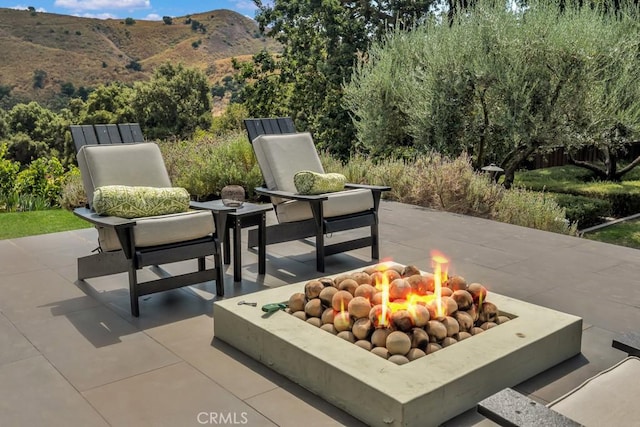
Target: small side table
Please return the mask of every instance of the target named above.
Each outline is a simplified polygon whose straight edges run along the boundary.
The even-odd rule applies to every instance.
[[[266,268],[266,212],[273,209],[271,204],[257,204],[246,202],[241,206],[232,211],[228,211],[227,216],[226,227],[233,232],[233,253],[234,275],[234,282],[238,282],[242,280],[241,244],[241,229],[258,225],[258,274],[265,274]],[[221,200],[216,200],[205,202],[191,202],[192,207],[201,209],[218,210],[221,208],[225,208]],[[225,237],[223,243],[223,256],[224,264],[230,264],[230,251],[231,253],[230,233],[225,233]]]

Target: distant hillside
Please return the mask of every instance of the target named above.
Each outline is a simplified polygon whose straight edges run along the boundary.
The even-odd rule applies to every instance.
[[[103,20],[0,8],[0,85],[12,87],[12,95],[28,99],[45,100],[60,92],[63,83],[71,83],[77,88],[81,86],[92,87],[113,81],[130,82],[147,79],[156,65],[169,61],[203,69],[213,85],[231,72],[231,57],[243,59],[266,48],[272,51],[279,51],[277,43],[260,36],[256,22],[233,11],[221,10],[173,18],[171,25],[158,21],[111,19]],[[42,80],[42,88],[34,87],[34,72],[41,69],[47,75]]]

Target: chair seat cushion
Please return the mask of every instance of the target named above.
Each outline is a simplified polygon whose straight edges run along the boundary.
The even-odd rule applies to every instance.
[[[296,189],[299,194],[308,195],[322,194],[327,193],[341,191],[343,190],[346,182],[346,178],[344,175],[337,173],[321,173],[310,171],[299,171],[294,176],[294,182]]]
[[[353,190],[347,190],[329,194],[328,199],[323,202],[323,209],[324,217],[328,218],[357,213],[373,209],[374,204],[372,193],[369,189],[355,189]],[[279,222],[292,222],[314,218],[309,203],[304,201],[287,201],[276,206],[276,212]]]
[[[178,187],[157,187],[114,185],[107,185],[96,188],[93,195],[93,207],[97,214],[127,218],[137,218],[185,212],[189,209],[190,196],[186,189]]]
[[[192,210],[185,212],[167,215],[137,218],[134,228],[134,238],[136,247],[147,247],[180,242],[196,239],[211,235],[215,230],[212,212],[204,210]],[[100,248],[104,251],[111,251],[121,249],[120,243],[115,232],[112,228],[98,228]]]
[[[638,380],[640,376],[640,358],[631,356],[626,358],[610,368],[587,380],[581,385],[548,405],[552,409],[586,426],[607,426],[640,425],[640,405],[638,405],[638,395],[640,391],[640,384]]]

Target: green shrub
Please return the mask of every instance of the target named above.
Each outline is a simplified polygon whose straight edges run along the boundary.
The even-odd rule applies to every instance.
[[[373,161],[370,157],[356,156],[343,163],[326,153],[320,155],[325,171],[343,173],[349,182],[392,186],[392,191],[383,194],[385,198],[440,210],[482,217],[544,230],[569,234],[576,234],[576,224],[567,220],[563,209],[551,198],[541,193],[519,190],[507,190],[491,181],[487,175],[475,172],[471,165],[471,159],[465,155],[452,159],[436,154],[424,155],[411,162],[398,160]]]
[[[220,116],[213,117],[211,127],[212,132],[217,135],[223,135],[232,132],[244,132],[243,120],[249,116],[246,108],[244,105],[236,103],[231,103]],[[222,97],[224,95],[223,91]]]
[[[87,202],[87,198],[84,189],[81,176],[80,171],[77,167],[72,167],[65,175],[58,204],[63,208],[68,210],[72,210],[75,208],[85,206]]]
[[[6,158],[8,147],[6,143],[4,144],[0,144],[0,197],[5,196],[13,192],[16,178],[20,168],[20,162],[10,160]]]
[[[15,192],[22,196],[28,195],[45,200],[47,205],[51,206],[56,205],[60,196],[64,179],[64,168],[58,159],[54,157],[50,159],[39,158],[34,161],[25,169],[19,172],[16,178],[15,185]]]
[[[577,224],[569,222],[566,218],[566,214],[565,209],[560,207],[553,197],[549,196],[544,193],[515,188],[504,192],[502,198],[496,204],[493,209],[492,218],[496,220],[537,229],[567,234],[575,235],[577,231]]]
[[[470,156],[462,155],[452,160],[435,153],[430,156],[419,158],[413,166],[411,171],[413,184],[411,199],[415,204],[456,213],[469,214],[484,217],[489,217],[493,207],[500,198],[503,190],[501,186],[492,183],[487,175],[477,173],[472,169]]]
[[[251,144],[247,141],[244,133],[233,133],[223,137],[216,137],[206,136],[189,141],[165,142],[160,144],[168,171],[174,185],[186,188],[190,194],[200,200],[212,199],[219,196],[222,188],[227,185],[234,184],[242,185],[249,199],[256,199],[254,188],[262,184],[263,179],[255,158]]]
[[[559,206],[565,209],[567,219],[572,222],[575,222],[580,229],[584,229],[603,222],[602,218],[611,215],[612,207],[610,200],[559,193],[547,193],[555,199]]]

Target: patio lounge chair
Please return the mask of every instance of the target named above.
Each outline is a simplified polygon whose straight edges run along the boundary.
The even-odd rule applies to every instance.
[[[505,389],[480,402],[477,407],[478,412],[499,425],[506,426],[536,427],[541,426],[605,426],[640,425],[640,407],[637,403],[640,390],[638,380],[640,373],[640,334],[628,333],[613,341],[612,346],[628,353],[627,357],[613,366],[597,374],[566,394],[545,406],[525,396],[510,388]]]
[[[159,148],[156,143],[144,142],[124,143],[126,133],[119,133],[116,125],[97,125],[93,126],[72,126],[72,133],[75,144],[78,148],[77,157],[89,206],[73,210],[76,215],[94,224],[98,230],[99,249],[98,253],[78,259],[78,281],[128,271],[131,312],[133,316],[139,316],[139,297],[150,294],[212,280],[216,281],[217,294],[222,297],[224,290],[220,244],[225,228],[226,215],[224,209],[218,211],[198,210],[128,219],[119,217],[98,215],[93,208],[94,189],[109,185],[139,186],[165,188],[172,186]],[[197,271],[174,276],[157,266],[180,261],[197,259]],[[148,265],[159,279],[138,283],[137,271]],[[214,255],[214,268],[206,269],[205,256]]]
[[[279,224],[267,227],[266,244],[270,244],[315,237],[316,259],[316,267],[319,272],[325,272],[325,256],[370,246],[372,259],[379,259],[378,214],[379,204],[382,192],[390,190],[388,186],[381,186],[346,184],[343,191],[314,195],[304,195],[297,193],[293,179],[296,172],[304,170],[320,173],[325,173],[310,133],[296,133],[292,118],[279,118],[275,119],[248,119],[244,122],[265,182],[265,186],[256,188],[256,193],[271,197]],[[325,234],[354,229],[370,227],[370,235],[330,245],[325,244]],[[249,247],[257,246],[257,230],[249,230]]]

